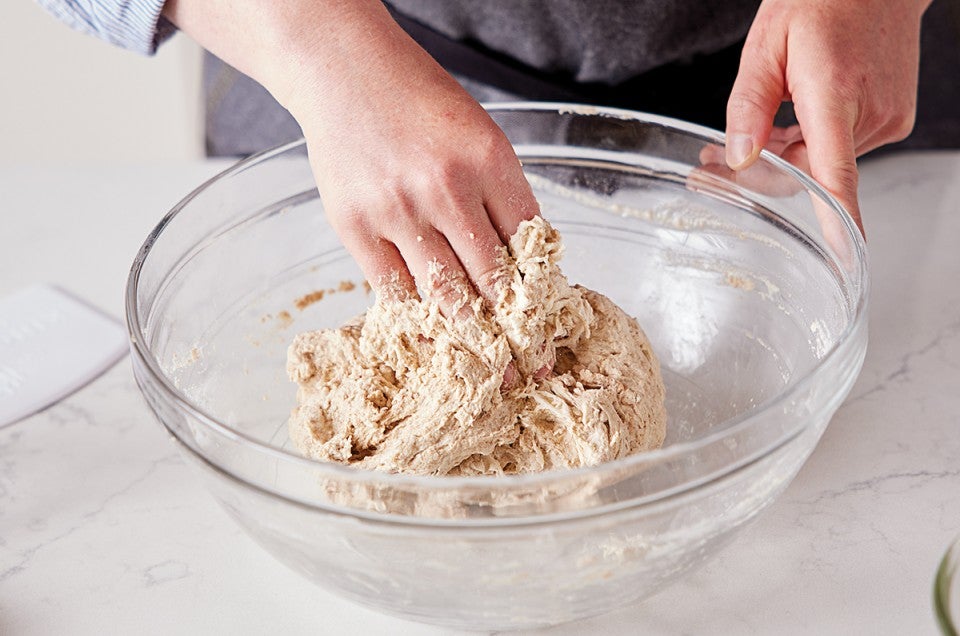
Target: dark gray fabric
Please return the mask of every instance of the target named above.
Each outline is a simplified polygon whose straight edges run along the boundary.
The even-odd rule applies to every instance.
[[[455,40],[395,10],[393,16],[423,48],[452,73],[468,77],[475,83],[486,84],[506,92],[521,95],[531,100],[538,100],[612,106],[672,116],[715,128],[723,128],[725,105],[736,76],[742,45],[740,40],[716,50],[701,50],[683,58],[666,62],[620,81],[607,80],[577,81],[571,71],[533,66],[472,39]],[[652,34],[642,34],[641,40],[658,39]],[[703,34],[714,34],[709,29],[702,29]],[[535,29],[530,37],[537,38]]]
[[[906,149],[960,148],[960,0],[934,0],[924,16],[921,34],[921,52],[916,124],[913,132],[905,141],[882,148],[881,152]]]
[[[482,47],[524,65],[578,81],[617,85],[586,101],[660,113],[723,129],[725,100],[736,73],[739,47],[758,3],[754,0],[673,0],[595,0],[392,0],[390,4],[412,19],[468,46]],[[206,148],[210,156],[241,156],[298,138],[302,133],[294,120],[262,87],[208,54],[204,66],[204,87],[206,95]],[[960,0],[935,0],[924,18],[917,127],[910,138],[895,148],[937,148],[960,147]],[[457,77],[480,102],[522,99],[528,96],[506,92],[464,76]],[[792,112],[787,106],[777,123],[792,124]]]
[[[404,14],[454,39],[479,42],[489,49],[502,53],[527,65],[550,72],[568,74],[577,81],[618,84],[667,63],[688,59],[695,54],[715,52],[744,38],[761,1],[757,0],[401,0],[389,0],[389,4]]]
[[[208,53],[204,54],[203,73],[205,132],[205,147],[207,156],[245,156],[302,137],[301,129],[291,115],[275,101],[268,91],[255,81]]]

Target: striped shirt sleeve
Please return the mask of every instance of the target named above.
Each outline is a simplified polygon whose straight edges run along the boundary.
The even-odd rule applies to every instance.
[[[147,55],[155,53],[159,44],[176,31],[175,26],[160,15],[165,0],[37,0],[40,5],[54,16],[74,29],[97,37],[118,46]]]

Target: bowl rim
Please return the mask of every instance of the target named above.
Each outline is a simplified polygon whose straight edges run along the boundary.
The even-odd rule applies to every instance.
[[[137,300],[140,275],[152,248],[169,223],[209,187],[274,157],[306,145],[302,138],[253,154],[237,162],[198,185],[166,213],[147,237],[136,254],[128,275],[125,293],[125,312],[131,351],[156,384],[194,419],[231,441],[276,459],[356,483],[371,483],[384,486],[411,486],[426,490],[445,490],[466,487],[528,487],[563,479],[574,479],[632,468],[636,464],[655,463],[681,456],[736,434],[804,390],[813,380],[819,370],[834,360],[866,322],[870,282],[865,241],[849,213],[837,199],[811,177],[771,152],[762,150],[758,161],[764,161],[797,180],[804,189],[822,199],[836,215],[853,244],[852,262],[858,266],[852,273],[860,283],[860,292],[853,307],[852,317],[831,347],[806,372],[784,390],[764,402],[725,421],[721,428],[695,440],[679,442],[594,466],[522,474],[469,476],[439,476],[384,472],[331,462],[318,461],[264,442],[221,422],[179,390],[163,371],[143,340]],[[482,104],[490,112],[545,112],[563,115],[611,117],[658,125],[677,133],[698,136],[722,146],[726,137],[720,131],[674,118],[638,111],[573,103],[512,101]],[[677,489],[668,489],[660,496],[652,498],[650,503],[697,488],[705,480],[693,480]],[[710,476],[708,482],[734,471],[751,457],[745,457]],[[770,445],[774,449],[797,434],[793,430]],[[797,430],[805,429],[813,418],[808,418]],[[242,475],[233,475],[247,482]]]

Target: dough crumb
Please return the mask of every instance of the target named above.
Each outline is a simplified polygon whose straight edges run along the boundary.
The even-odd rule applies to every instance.
[[[299,310],[302,311],[312,304],[323,299],[326,293],[326,290],[316,290],[298,298],[294,302],[295,307]]]
[[[641,327],[605,296],[580,286],[571,286],[558,267],[562,249],[559,233],[540,217],[522,223],[503,255],[504,279],[497,302],[491,306],[476,298],[472,318],[447,319],[435,303],[413,298],[398,301],[379,298],[366,313],[340,328],[298,334],[288,351],[287,374],[299,385],[297,403],[289,422],[289,433],[296,447],[307,457],[384,471],[432,475],[480,475],[509,474],[595,465],[661,446],[665,432],[664,389],[657,360]]]

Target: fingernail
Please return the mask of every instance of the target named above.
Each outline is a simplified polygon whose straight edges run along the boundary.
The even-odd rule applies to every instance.
[[[731,169],[737,170],[743,167],[752,157],[754,153],[754,145],[751,136],[743,133],[731,133],[727,139],[726,148],[726,157],[727,163]]]

